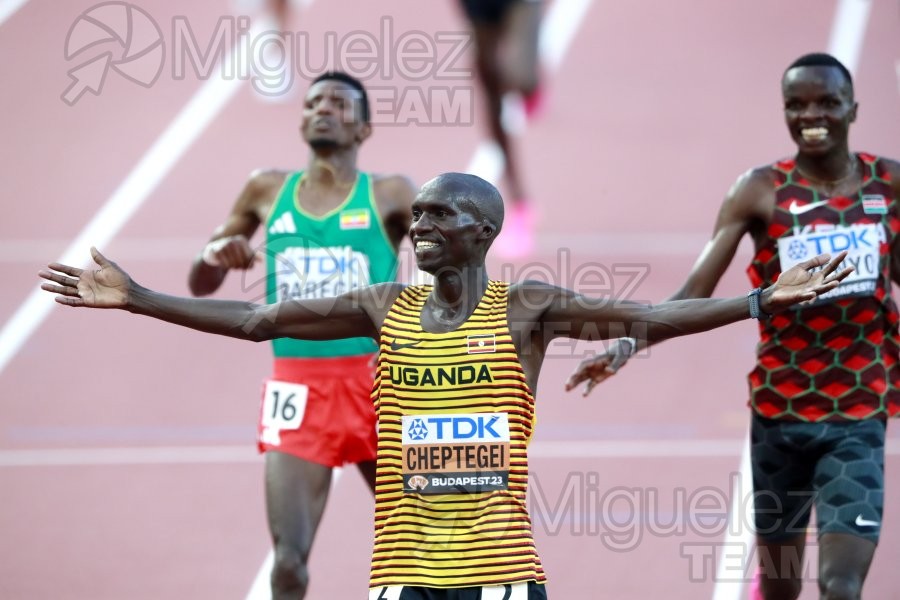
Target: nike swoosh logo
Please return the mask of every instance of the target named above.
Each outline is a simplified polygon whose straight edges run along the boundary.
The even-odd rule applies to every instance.
[[[797,215],[802,214],[824,205],[825,205],[829,202],[827,200],[823,200],[803,205],[799,205],[796,201],[792,201],[789,207],[789,213]]]
[[[422,340],[418,340],[410,343],[403,344],[399,344],[395,341],[392,341],[390,347],[392,351],[396,351],[409,348],[419,344]]]
[[[855,524],[860,527],[874,527],[879,525],[879,522],[864,519],[860,513],[855,520]]]

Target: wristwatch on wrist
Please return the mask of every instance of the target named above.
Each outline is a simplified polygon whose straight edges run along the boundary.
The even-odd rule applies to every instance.
[[[637,351],[637,339],[632,337],[624,337],[619,339],[620,346],[623,343],[627,344],[628,348],[627,355],[629,358],[634,355]]]
[[[761,321],[768,319],[771,315],[765,312],[761,309],[760,296],[762,292],[761,288],[758,287],[747,293],[750,315],[751,317]]]

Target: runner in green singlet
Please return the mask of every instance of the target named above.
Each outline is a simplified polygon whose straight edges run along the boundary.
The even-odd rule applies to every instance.
[[[301,133],[311,151],[306,168],[300,172],[259,171],[250,178],[226,220],[194,262],[190,275],[190,290],[196,295],[208,295],[220,287],[230,269],[251,269],[257,254],[248,242],[261,225],[265,232],[264,257],[268,303],[287,302],[334,296],[363,286],[395,279],[398,246],[408,230],[410,205],[416,190],[406,177],[374,175],[357,170],[357,153],[371,132],[368,100],[362,83],[342,73],[327,73],[314,80],[304,100]],[[372,387],[375,343],[366,337],[329,341],[273,340],[274,370],[264,387],[258,427],[258,447],[265,454],[267,511],[275,558],[271,579],[273,599],[304,597],[309,582],[308,563],[310,549],[326,503],[333,467],[356,463],[370,487],[374,489],[375,419],[369,396]]]

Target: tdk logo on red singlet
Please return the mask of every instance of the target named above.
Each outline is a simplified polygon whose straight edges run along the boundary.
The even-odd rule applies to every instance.
[[[812,245],[814,255],[825,253],[833,254],[848,250],[857,250],[877,247],[878,243],[875,233],[872,228],[849,228],[844,230],[810,235],[806,238],[808,243]]]

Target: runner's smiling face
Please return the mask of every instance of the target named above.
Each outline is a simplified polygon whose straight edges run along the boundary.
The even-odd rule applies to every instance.
[[[852,87],[840,69],[830,66],[804,66],[792,68],[786,72],[782,82],[785,120],[792,138],[796,144],[800,153],[813,156],[823,156],[834,150],[846,150],[850,124],[855,121],[857,106],[853,98]]]
[[[362,96],[358,90],[343,82],[334,80],[323,80],[310,87],[304,100],[301,127],[302,138],[314,149],[342,148],[361,143],[371,132],[371,126],[362,120]]]
[[[470,202],[451,197],[435,186],[423,190],[414,201],[412,207],[412,221],[409,234],[414,247],[417,265],[421,270],[433,274],[443,268],[460,268],[480,264],[483,260],[483,255],[477,250],[483,242],[478,239],[483,236],[483,220],[474,212]]]

